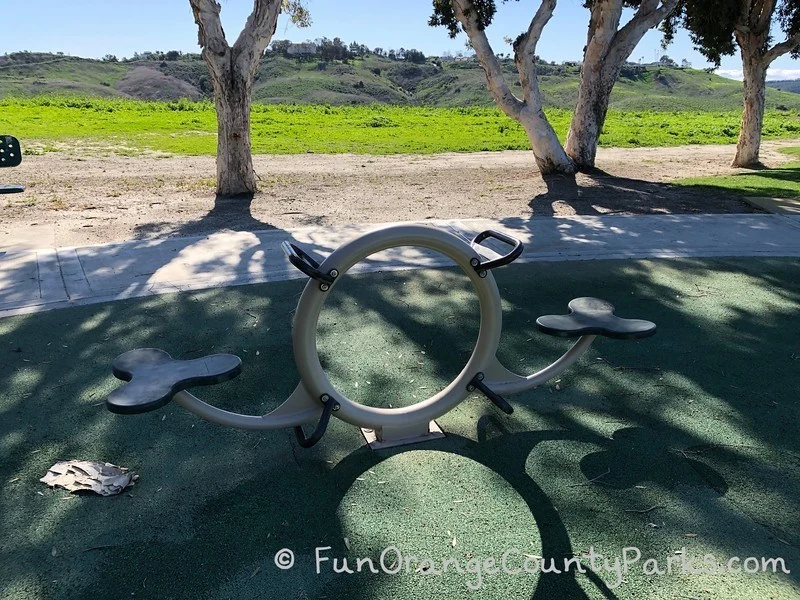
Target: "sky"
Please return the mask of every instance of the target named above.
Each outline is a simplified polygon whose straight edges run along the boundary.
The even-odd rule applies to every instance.
[[[113,54],[120,58],[149,50],[199,52],[196,28],[188,0],[137,0],[133,2],[118,0],[40,0],[36,1],[0,0],[0,18],[3,34],[0,38],[0,54],[17,51],[63,52],[68,55],[92,58]],[[427,21],[432,11],[431,0],[404,0],[400,2],[381,2],[374,0],[306,0],[313,20],[311,28],[299,29],[282,16],[273,39],[287,39],[297,42],[324,37],[339,37],[348,44],[354,40],[369,47],[418,49],[427,55],[440,55],[445,52],[466,52],[464,34],[452,41],[444,29],[428,27]],[[549,61],[580,60],[586,37],[588,13],[580,0],[561,0],[540,41],[537,54]],[[513,38],[527,28],[539,0],[520,0],[498,5],[497,17],[487,32],[496,54],[509,52],[511,48],[502,41],[507,36]],[[250,0],[221,0],[223,24],[229,43],[233,43],[253,6]],[[687,33],[681,32],[666,53],[679,63],[686,58],[696,69],[711,66],[693,47]],[[660,32],[650,31],[629,58],[635,62],[652,62],[665,53],[660,44]],[[800,78],[800,62],[787,56],[775,60],[769,75],[770,80]],[[724,58],[719,74],[741,79],[741,63],[738,56]]]

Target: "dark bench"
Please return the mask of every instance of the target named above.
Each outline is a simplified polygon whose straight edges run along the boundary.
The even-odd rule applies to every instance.
[[[0,135],[0,168],[15,167],[22,163],[22,154],[19,142],[15,137],[8,135]],[[6,185],[0,184],[0,194],[19,193],[24,191],[24,186],[18,185]]]
[[[539,330],[548,335],[574,338],[589,335],[599,335],[617,339],[639,339],[651,336],[656,333],[656,325],[648,321],[636,319],[628,319],[617,317],[614,313],[614,307],[607,301],[590,297],[583,297],[572,300],[568,305],[571,314],[565,315],[548,315],[540,317],[535,321]]]
[[[234,378],[241,372],[242,364],[239,357],[228,354],[217,354],[191,360],[175,360],[167,352],[152,348],[144,348],[129,351],[115,358],[112,364],[112,372],[117,378],[130,383],[113,391],[106,400],[107,407],[111,412],[119,414],[137,414],[157,409],[169,403],[177,392],[195,386],[217,384]]]

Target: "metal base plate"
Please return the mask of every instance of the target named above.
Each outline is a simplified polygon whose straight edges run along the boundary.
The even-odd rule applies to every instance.
[[[437,439],[444,438],[445,436],[441,429],[434,420],[429,423],[428,433],[424,434],[401,438],[386,440],[388,439],[379,440],[375,430],[361,428],[362,434],[372,450],[380,450],[400,446],[414,444]]]

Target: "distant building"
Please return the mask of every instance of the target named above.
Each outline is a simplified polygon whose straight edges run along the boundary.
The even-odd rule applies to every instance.
[[[315,55],[317,52],[317,45],[312,42],[308,42],[304,43],[291,43],[287,50],[287,55]]]

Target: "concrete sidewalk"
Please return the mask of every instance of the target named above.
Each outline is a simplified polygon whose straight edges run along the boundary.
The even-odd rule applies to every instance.
[[[0,317],[97,302],[171,292],[306,277],[289,263],[280,249],[280,243],[289,238],[320,256],[326,256],[339,245],[379,226],[373,224],[325,228],[215,233],[208,236],[135,241],[96,246],[0,251]],[[746,215],[702,215],[590,216],[461,220],[455,221],[424,221],[428,225],[441,227],[468,238],[485,229],[496,229],[522,239],[526,249],[520,261],[733,256],[800,256],[800,215],[750,214]],[[443,256],[415,248],[397,248],[374,256],[353,268],[358,271],[440,266],[450,263]]]

